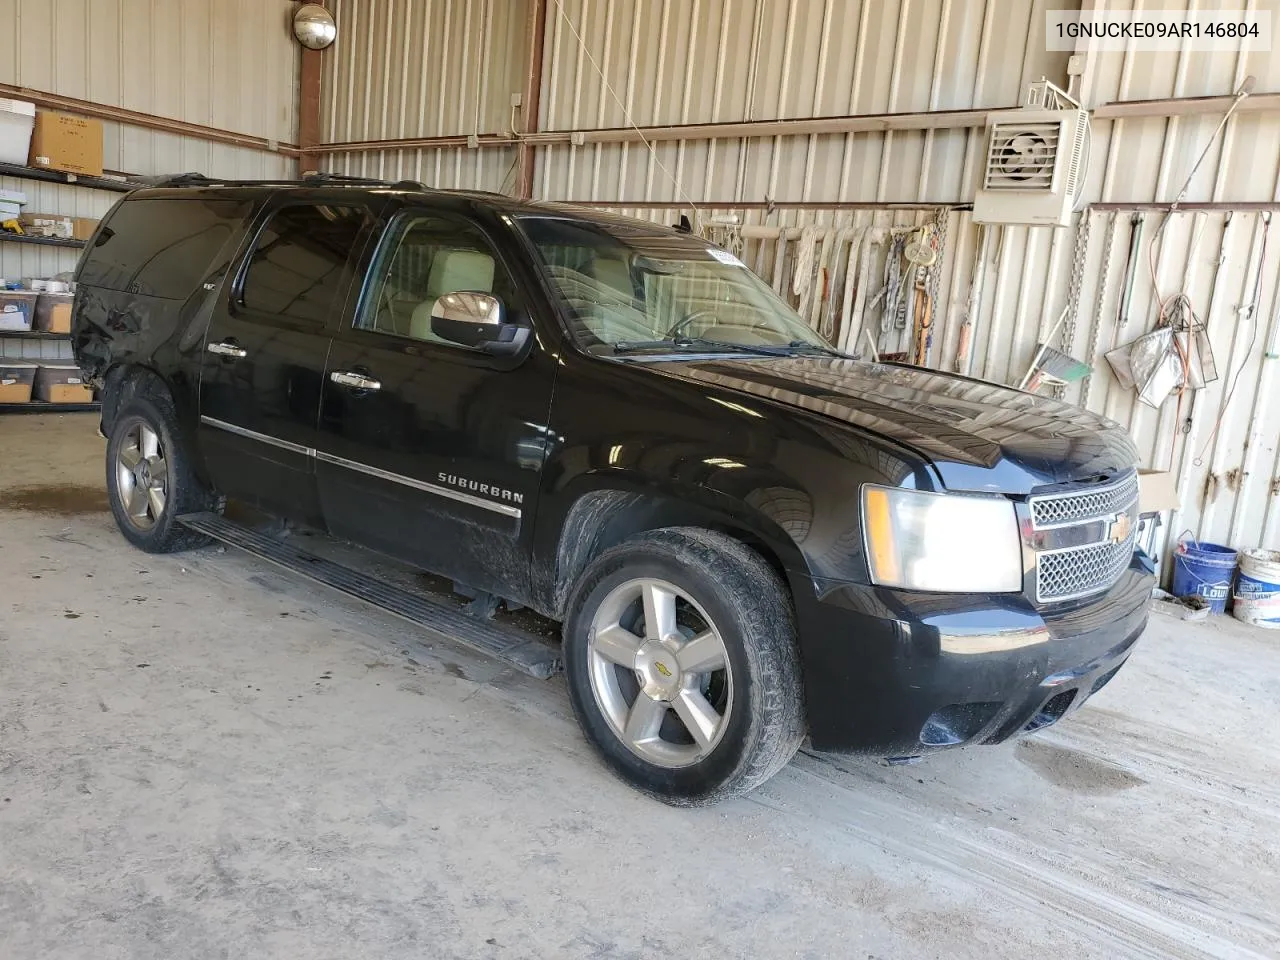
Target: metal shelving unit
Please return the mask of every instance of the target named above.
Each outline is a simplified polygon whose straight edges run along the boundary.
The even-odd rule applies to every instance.
[[[81,248],[85,247],[85,241],[73,239],[57,238],[23,235],[13,233],[5,231],[0,231],[0,242],[7,242],[22,243],[71,248]]]
[[[136,189],[140,185],[103,177],[82,176],[12,164],[0,163],[0,176],[122,193]],[[81,413],[101,410],[100,402],[80,403],[53,403],[41,401],[32,401],[27,403],[0,403],[0,414],[15,413]],[[19,243],[75,249],[83,248],[86,244],[83,240],[31,236],[0,232],[0,242]],[[70,341],[70,334],[34,330],[30,331],[0,331],[0,338],[8,338]]]
[[[42,401],[32,401],[25,403],[0,403],[0,414],[9,413],[52,413],[56,412],[71,413],[89,412],[99,410],[101,406],[100,402],[80,403],[54,403]]]
[[[0,163],[0,176],[4,176],[35,181],[56,183],[123,193],[136,189],[140,185],[104,177],[84,176],[34,168],[23,165]]]

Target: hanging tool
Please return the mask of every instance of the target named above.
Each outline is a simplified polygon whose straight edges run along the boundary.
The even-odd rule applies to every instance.
[[[968,360],[972,342],[974,319],[980,306],[981,292],[985,276],[990,234],[986,224],[979,224],[978,254],[975,258],[963,321],[960,328],[955,362],[953,366],[955,372],[963,374],[968,373]]]
[[[927,270],[917,270],[915,284],[915,321],[913,363],[919,366],[928,366],[928,350],[932,336],[932,321],[933,301],[926,288]]]

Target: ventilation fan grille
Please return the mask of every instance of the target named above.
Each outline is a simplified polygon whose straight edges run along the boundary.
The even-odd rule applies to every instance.
[[[1079,121],[1075,126],[1075,130],[1071,156],[1067,172],[1066,193],[1072,197],[1077,196],[1080,187],[1079,178],[1088,172],[1081,169],[1086,138],[1088,134],[1089,119],[1087,114],[1082,112]]]
[[[998,122],[993,125],[986,168],[984,188],[990,190],[1049,191],[1053,189],[1055,172],[1062,126],[1061,122]]]

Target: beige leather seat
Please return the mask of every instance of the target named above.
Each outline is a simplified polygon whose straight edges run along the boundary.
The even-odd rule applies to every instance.
[[[430,297],[414,309],[411,322],[410,337],[422,340],[438,340],[431,331],[431,311],[437,299],[445,294],[462,291],[492,292],[495,269],[493,257],[481,251],[461,250],[440,250],[433,258],[427,288]]]
[[[609,288],[625,301],[630,301],[634,295],[630,273],[626,263],[619,259],[607,259],[597,258],[592,261],[590,269],[592,278],[601,285]]]
[[[589,265],[589,275],[598,287],[600,298],[596,305],[596,317],[586,323],[593,334],[606,343],[611,343],[619,340],[641,338],[645,335],[645,331],[634,323],[628,323],[629,315],[634,312],[635,295],[630,271],[624,260],[608,258],[594,258]]]

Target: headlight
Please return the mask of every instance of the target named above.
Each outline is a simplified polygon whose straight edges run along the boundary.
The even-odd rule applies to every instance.
[[[868,565],[874,584],[924,591],[989,593],[1018,592],[1022,590],[1022,554],[1014,503],[1002,497],[931,493],[867,484],[862,489],[863,526]]]

